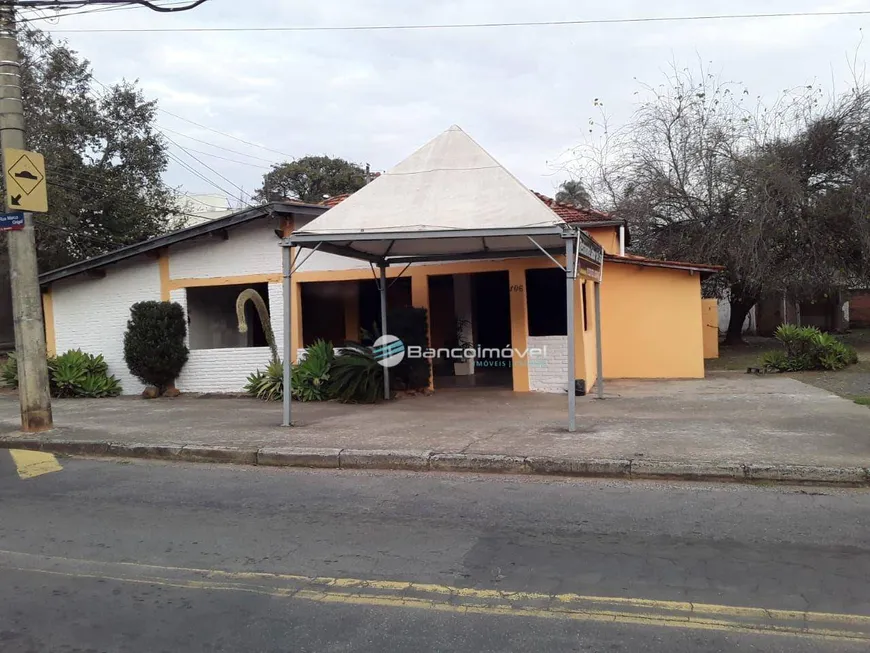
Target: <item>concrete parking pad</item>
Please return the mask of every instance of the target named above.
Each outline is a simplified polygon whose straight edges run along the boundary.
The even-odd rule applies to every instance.
[[[566,398],[558,395],[518,394],[503,390],[455,389],[373,405],[345,405],[337,403],[294,404],[296,426],[290,430],[279,426],[281,406],[244,398],[185,397],[147,401],[136,398],[93,400],[59,400],[54,402],[56,430],[46,435],[51,439],[121,442],[148,445],[199,445],[242,448],[297,447],[332,449],[419,451],[450,453],[678,461],[727,461],[748,464],[780,464],[870,467],[870,409],[787,377],[717,373],[704,380],[610,381],[605,399],[578,398],[578,432],[569,434],[565,428]],[[12,435],[18,431],[18,408],[15,396],[0,395],[0,434]]]

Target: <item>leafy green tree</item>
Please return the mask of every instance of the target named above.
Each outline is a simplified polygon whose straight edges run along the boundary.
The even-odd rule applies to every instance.
[[[93,79],[89,62],[81,58],[63,42],[56,42],[43,31],[25,29],[20,32],[22,55],[22,82],[28,147],[45,155],[49,197],[49,213],[35,216],[40,270],[46,271],[163,233],[179,226],[169,217],[177,211],[174,192],[162,183],[161,176],[167,166],[167,145],[156,126],[156,101],[147,101],[135,83],[125,82],[103,88]]]
[[[568,180],[561,184],[555,198],[559,202],[573,206],[577,208],[591,208],[591,199],[589,193],[581,180]]]
[[[306,156],[295,161],[276,165],[263,177],[263,185],[257,192],[254,198],[263,202],[293,199],[311,203],[318,203],[329,197],[342,194],[355,192],[366,184],[366,171],[358,165],[339,158],[324,156]]]

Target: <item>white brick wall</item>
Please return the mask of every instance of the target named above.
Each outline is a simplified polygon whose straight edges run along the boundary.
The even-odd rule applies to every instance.
[[[177,303],[181,306],[184,312],[186,321],[187,319],[187,293],[186,289],[170,290],[170,301]],[[190,337],[189,330],[190,326],[188,322],[185,339],[185,343],[189,348],[190,342]]]
[[[533,358],[529,357],[529,384],[532,391],[555,393],[565,393],[567,389],[567,381],[568,367],[567,336],[539,336],[535,337],[529,336],[528,341],[528,348],[546,348],[546,355]]]
[[[130,262],[107,267],[105,279],[92,278],[82,275],[55,283],[52,288],[57,352],[62,353],[70,349],[79,348],[91,354],[102,354],[108,363],[110,373],[118,377],[126,394],[140,393],[145,387],[130,374],[123,357],[123,339],[132,304],[141,301],[160,300],[160,281],[157,260],[141,257]]]
[[[170,277],[174,279],[219,277],[277,273],[281,272],[281,253],[278,239],[274,233],[274,226],[268,221],[257,222],[230,230],[228,240],[224,241],[214,238],[201,238],[174,246],[170,250]]]
[[[189,359],[176,383],[177,388],[183,392],[204,393],[219,393],[242,392],[248,376],[258,369],[264,370],[271,360],[271,353],[268,347],[250,347],[248,348],[230,348],[194,350],[190,351]]]
[[[273,283],[268,285],[268,295],[269,309],[271,324],[279,351],[279,354],[283,360],[283,336],[284,332],[283,319],[283,305],[284,307],[282,284],[278,283]]]

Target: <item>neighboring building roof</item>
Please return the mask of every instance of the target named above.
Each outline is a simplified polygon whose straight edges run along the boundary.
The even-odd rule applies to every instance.
[[[320,203],[322,205],[331,208],[339,204],[343,201],[350,197],[354,193],[345,193],[328,198]]]
[[[563,221],[465,132],[454,125],[422,147],[392,169],[377,178],[305,226],[305,234],[396,232],[422,232],[464,229],[504,229],[563,225]]]
[[[594,209],[580,208],[561,202],[537,192],[533,191],[536,196],[567,223],[600,222],[622,221],[609,214]]]
[[[138,243],[117,249],[102,255],[47,272],[40,275],[39,279],[41,286],[74,275],[93,270],[143,254],[212,233],[224,230],[274,215],[287,215],[298,214],[312,216],[318,216],[326,211],[324,206],[295,202],[274,202],[269,204],[240,211],[227,216],[179,230]]]
[[[723,271],[725,268],[722,266],[678,261],[671,261],[655,259],[631,254],[627,254],[624,256],[605,254],[605,261],[617,263],[630,264],[642,266],[695,271],[704,274],[711,274]]]

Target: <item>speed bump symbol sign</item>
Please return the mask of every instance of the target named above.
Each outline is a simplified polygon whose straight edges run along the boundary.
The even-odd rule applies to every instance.
[[[44,157],[40,154],[19,149],[5,148],[3,152],[3,161],[6,190],[6,205],[9,211],[47,212],[48,206]]]

